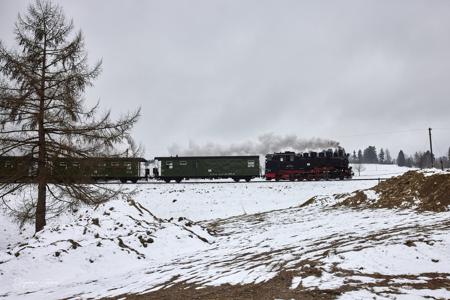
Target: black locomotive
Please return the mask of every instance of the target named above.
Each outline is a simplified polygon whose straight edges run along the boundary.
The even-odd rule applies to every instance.
[[[348,156],[342,148],[334,151],[330,149],[329,151],[300,153],[290,152],[276,153],[266,155],[265,170],[265,176],[266,180],[288,180],[292,181],[299,180],[344,179],[350,179],[353,175],[352,169],[349,166]]]

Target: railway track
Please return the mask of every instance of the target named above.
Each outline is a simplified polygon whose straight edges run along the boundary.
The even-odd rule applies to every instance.
[[[218,181],[214,180],[206,181],[197,181],[185,180],[179,183],[173,182],[167,183],[163,181],[156,181],[152,180],[146,181],[140,181],[134,184],[155,185],[182,184],[245,184],[268,183],[299,183],[297,184],[303,183],[326,182],[339,182],[362,181],[376,181],[380,182],[388,178],[354,178],[356,179],[334,180],[321,180],[299,181],[285,181],[287,180],[281,181],[270,181],[262,180],[246,182],[244,181],[236,182],[232,180],[228,181]],[[103,185],[126,184],[133,184],[133,183],[108,182],[107,182],[98,182],[95,184]]]

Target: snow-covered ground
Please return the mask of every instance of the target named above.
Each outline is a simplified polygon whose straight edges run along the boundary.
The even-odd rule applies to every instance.
[[[355,179],[372,178],[388,178],[400,175],[410,170],[415,170],[415,168],[401,167],[396,166],[398,165],[384,164],[361,164],[360,173],[358,170],[359,164],[350,164],[353,170]]]
[[[0,298],[15,299],[44,299],[101,297],[155,291],[181,283],[214,286],[225,284],[254,284],[269,281],[282,271],[291,274],[287,289],[309,291],[333,289],[343,299],[361,299],[373,297],[395,299],[423,299],[427,297],[450,298],[450,212],[436,213],[407,210],[335,208],[331,206],[335,195],[373,187],[376,181],[274,182],[130,185],[137,193],[130,198],[115,200],[95,208],[83,208],[50,221],[45,230],[32,238],[32,225],[21,230],[3,213],[0,219],[1,232],[0,247]],[[387,165],[365,165],[360,178],[385,177],[400,174],[410,169]],[[447,282],[447,288],[434,288],[429,282]],[[325,200],[302,206],[309,198],[314,197]]]

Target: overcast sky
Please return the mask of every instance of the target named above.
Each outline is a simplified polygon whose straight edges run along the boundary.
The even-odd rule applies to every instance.
[[[211,142],[225,145],[250,140],[267,133],[279,135],[295,134],[302,138],[320,138],[337,140],[349,151],[371,145],[389,148],[394,157],[401,148],[409,153],[428,149],[428,127],[433,127],[434,147],[438,155],[445,155],[450,145],[450,1],[286,1],[207,0],[203,1],[135,1],[87,0],[67,1],[59,0],[67,17],[73,19],[76,28],[83,31],[90,60],[103,59],[103,72],[86,95],[89,100],[101,100],[102,107],[112,110],[116,115],[142,106],[142,117],[134,131],[135,139],[146,147],[146,157],[166,154],[173,143],[186,148],[190,140],[200,144]],[[0,0],[0,39],[9,47],[14,46],[13,29],[17,14],[25,12],[30,1]]]

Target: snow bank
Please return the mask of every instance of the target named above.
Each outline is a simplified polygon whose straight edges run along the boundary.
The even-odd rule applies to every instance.
[[[72,282],[95,282],[104,277],[127,273],[146,264],[159,263],[169,260],[184,253],[206,248],[214,240],[205,229],[185,218],[166,220],[160,219],[151,213],[146,207],[131,199],[118,199],[99,206],[95,208],[83,208],[77,211],[74,215],[69,213],[53,221],[35,236],[25,237],[19,243],[7,245],[5,250],[0,253],[0,277],[2,284],[2,289],[8,288],[6,295],[19,296],[37,289],[47,288],[56,291],[60,284]],[[59,291],[57,298],[65,296],[64,292]]]

